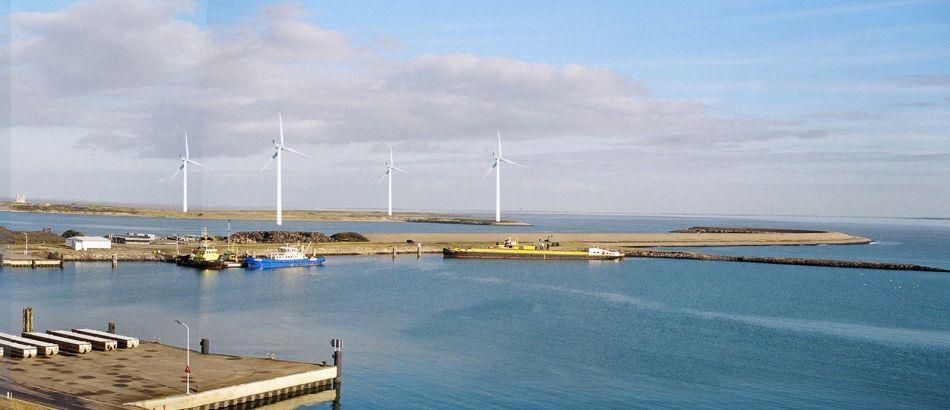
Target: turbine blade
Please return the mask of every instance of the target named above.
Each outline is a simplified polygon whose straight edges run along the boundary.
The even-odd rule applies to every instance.
[[[484,180],[495,168],[495,167],[497,164],[496,162],[496,165],[494,165],[491,167],[489,169],[484,175],[482,179]]]
[[[500,161],[503,161],[522,168],[528,168],[525,166],[520,164],[513,161],[509,160],[505,158],[499,158]]]
[[[187,132],[186,130],[184,134],[185,140],[185,159],[190,158]]]
[[[282,117],[280,111],[278,114],[279,118],[280,140],[280,144],[283,145],[284,143],[284,136],[282,122]]]
[[[276,157],[277,157],[278,153],[279,152],[275,152],[273,156],[270,157],[270,158],[260,170],[259,172],[263,172]]]
[[[497,130],[498,140],[498,156],[500,157],[504,156],[502,154],[502,150],[501,139],[500,130]]]
[[[314,157],[296,150],[286,147],[282,146],[281,148],[287,151],[303,156],[309,158],[314,159]]]
[[[191,163],[191,164],[211,170],[213,168],[203,164],[197,162],[192,160],[187,160],[187,162]]]
[[[387,173],[384,173],[378,181],[378,182],[382,182],[389,174],[389,171],[385,172]]]
[[[391,169],[393,169],[402,172],[406,174],[409,174],[409,172],[404,170],[397,167],[392,166]]]
[[[169,181],[171,181],[173,180],[180,174],[184,167],[184,165],[183,163],[169,179]]]

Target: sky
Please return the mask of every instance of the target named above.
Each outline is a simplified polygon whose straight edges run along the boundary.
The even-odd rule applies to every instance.
[[[528,168],[502,167],[502,211],[596,212],[917,217],[950,217],[950,1],[789,2],[779,1],[686,2],[572,1],[314,1],[288,2],[164,1],[13,1],[1,6],[0,74],[9,79],[0,100],[0,197],[23,193],[30,199],[179,206],[183,184],[173,176],[188,132],[192,158],[215,168],[189,172],[189,201],[192,208],[266,208],[275,205],[275,169],[260,170],[271,154],[281,112],[287,145],[315,158],[287,155],[284,162],[284,209],[384,209],[386,202],[385,165],[391,145],[397,166],[410,172],[393,178],[395,210],[491,210],[494,206],[494,178],[484,178],[501,132],[505,155]]]

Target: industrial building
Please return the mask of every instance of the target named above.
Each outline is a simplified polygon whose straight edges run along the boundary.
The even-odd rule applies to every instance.
[[[111,249],[111,243],[109,239],[104,237],[90,236],[76,236],[65,239],[65,245],[75,250],[100,249]]]
[[[119,244],[149,244],[156,240],[156,236],[151,234],[133,233],[128,233],[124,235],[112,235],[112,242]]]

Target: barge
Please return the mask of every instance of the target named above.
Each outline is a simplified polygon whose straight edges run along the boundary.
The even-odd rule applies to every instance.
[[[547,246],[521,245],[509,238],[501,245],[484,248],[471,248],[457,247],[443,248],[443,257],[448,258],[479,259],[518,259],[541,260],[621,260],[625,256],[622,252],[593,247],[581,250],[551,249]]]

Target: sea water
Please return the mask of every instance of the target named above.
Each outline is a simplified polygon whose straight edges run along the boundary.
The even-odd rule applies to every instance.
[[[348,407],[703,407],[724,408],[747,407],[946,407],[950,396],[950,274],[631,258],[621,262],[443,260],[440,256],[330,257],[325,266],[261,271],[232,270],[210,273],[163,263],[121,263],[115,270],[107,263],[67,263],[63,269],[3,269],[0,278],[0,328],[13,332],[20,327],[22,307],[34,307],[36,328],[105,327],[106,321],[115,321],[119,332],[180,346],[186,343],[177,319],[190,323],[193,339],[210,338],[213,352],[316,362],[329,360],[331,338],[343,338],[346,357],[341,405]],[[704,251],[728,254],[779,255],[898,261],[950,268],[950,229],[944,221],[900,220],[770,219],[538,215],[534,231],[606,230],[652,231],[676,229],[694,225],[754,225],[838,230],[876,239],[875,245],[711,248]],[[7,213],[0,216],[19,223],[11,229],[34,229],[32,223],[73,229],[79,217],[87,227],[108,225],[110,231],[152,231],[149,224],[133,218],[51,216]],[[459,230],[424,224],[345,224],[307,226],[332,230]]]

